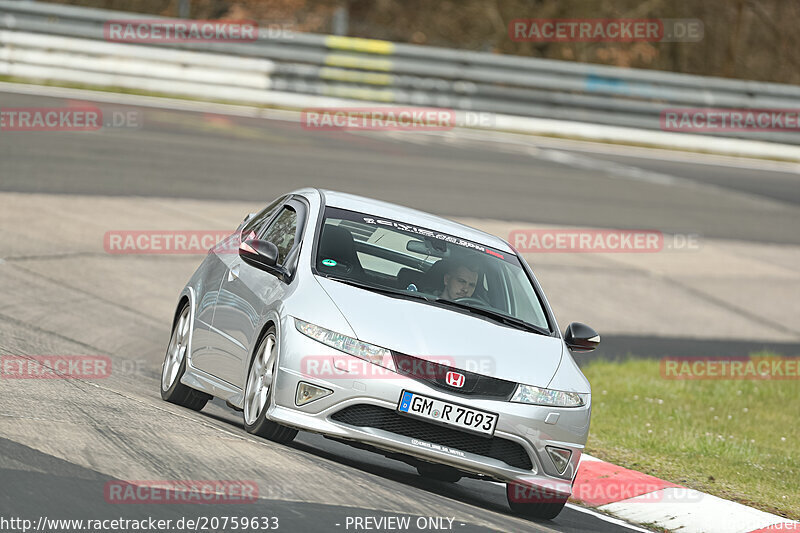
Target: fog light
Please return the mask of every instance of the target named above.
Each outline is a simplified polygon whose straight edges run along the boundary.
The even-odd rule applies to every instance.
[[[297,388],[295,401],[297,406],[301,406],[334,393],[333,391],[325,388],[320,387],[304,382],[300,382]]]
[[[572,453],[570,450],[548,446],[545,447],[559,474],[564,474],[567,468]]]

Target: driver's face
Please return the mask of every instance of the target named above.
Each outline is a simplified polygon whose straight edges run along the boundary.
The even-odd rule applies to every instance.
[[[475,290],[478,278],[478,272],[473,272],[460,265],[455,271],[444,276],[444,290],[442,296],[448,299],[453,300],[461,298],[471,297]]]

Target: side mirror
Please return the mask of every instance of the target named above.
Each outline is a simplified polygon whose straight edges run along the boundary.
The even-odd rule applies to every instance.
[[[268,241],[253,239],[248,239],[240,244],[239,249],[239,255],[245,263],[260,269],[265,270],[275,271],[277,267],[278,250],[276,245]]]
[[[570,350],[577,352],[588,352],[593,350],[600,344],[600,335],[592,328],[584,324],[577,322],[573,322],[567,328],[564,335],[564,340]]]

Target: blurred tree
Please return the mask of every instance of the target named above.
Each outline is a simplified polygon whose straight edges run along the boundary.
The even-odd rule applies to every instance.
[[[264,24],[286,24],[301,32],[331,33],[334,11],[343,7],[348,13],[348,35],[418,44],[488,51],[499,53],[710,75],[800,84],[800,34],[794,29],[800,22],[800,0],[598,0],[191,0],[193,18],[253,18]],[[605,42],[537,43],[513,41],[508,33],[508,22],[521,18],[666,18],[699,19],[704,24],[704,39],[699,42],[635,42],[627,43]],[[179,0],[50,0],[55,2],[171,16],[177,16]]]

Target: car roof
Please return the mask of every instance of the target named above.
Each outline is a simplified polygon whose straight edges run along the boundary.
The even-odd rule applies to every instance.
[[[429,213],[395,204],[347,193],[322,189],[318,189],[318,192],[324,195],[325,205],[338,208],[366,213],[372,215],[385,217],[401,222],[420,226],[428,229],[435,230],[471,241],[509,253],[515,253],[506,242],[495,236],[468,226]],[[309,189],[303,189],[301,193],[307,193]]]

